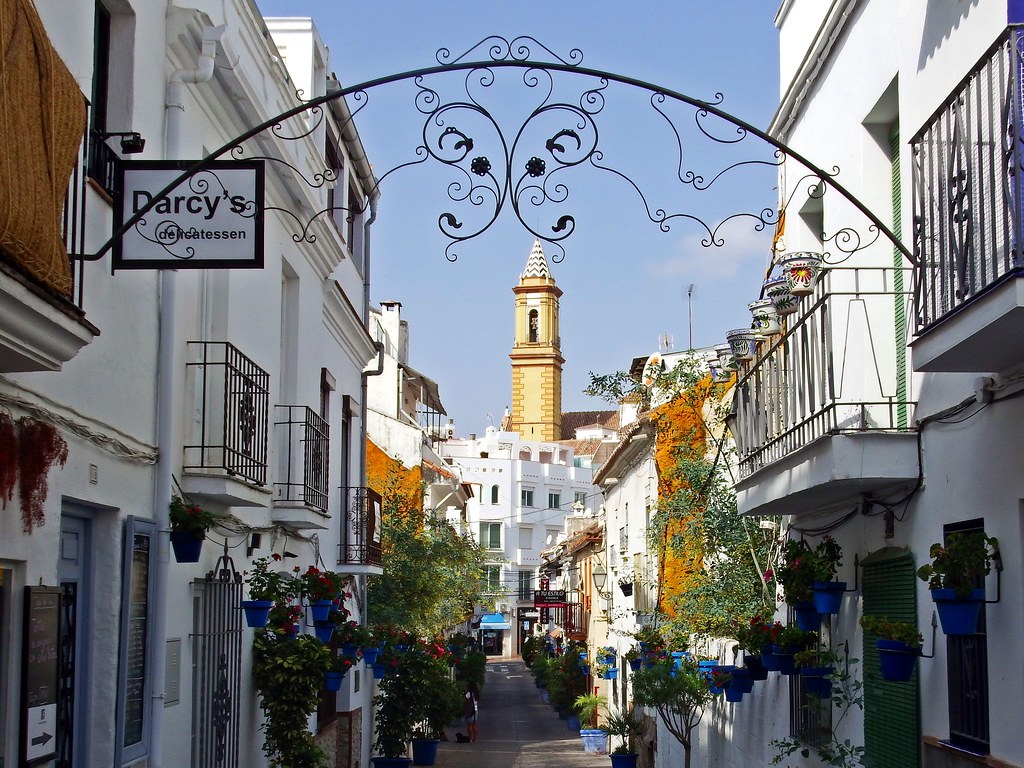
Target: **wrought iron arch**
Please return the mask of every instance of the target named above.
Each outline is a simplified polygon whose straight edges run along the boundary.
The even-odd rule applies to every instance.
[[[436,65],[376,78],[304,101],[283,112],[246,131],[191,165],[116,229],[96,253],[76,256],[83,260],[99,260],[130,229],[141,223],[160,199],[225,156],[284,163],[312,189],[337,181],[331,167],[308,177],[279,157],[248,154],[244,144],[268,131],[279,140],[297,141],[313,134],[325,119],[324,105],[348,97],[354,103],[342,127],[366,107],[371,90],[407,80],[416,84],[415,107],[424,118],[421,144],[415,148],[415,159],[394,166],[376,179],[373,190],[397,171],[434,160],[461,174],[446,189],[451,201],[480,207],[490,198],[493,205],[483,224],[462,232],[465,223],[449,210],[438,215],[438,228],[450,240],[445,257],[455,261],[453,246],[486,232],[508,204],[526,230],[564,252],[560,243],[575,231],[575,216],[563,213],[545,232],[527,222],[521,207],[565,202],[570,190],[562,178],[567,171],[585,164],[617,177],[638,195],[651,222],[667,233],[676,220],[688,220],[703,228],[705,246],[724,245],[720,230],[726,222],[743,217],[752,219],[757,230],[776,224],[778,213],[774,204],[759,211],[733,213],[711,225],[694,213],[653,206],[630,175],[604,162],[597,117],[606,104],[606,91],[612,83],[648,92],[651,108],[664,119],[674,135],[677,153],[676,177],[680,185],[704,192],[734,170],[755,165],[782,167],[790,159],[806,170],[783,205],[783,210],[802,188],[809,198],[820,198],[831,188],[867,219],[866,234],[846,225],[825,239],[847,256],[885,237],[911,264],[917,264],[912,253],[883,221],[838,180],[839,166],[824,170],[791,146],[720,107],[725,97],[717,93],[714,101],[705,101],[637,78],[582,66],[583,54],[578,48],[561,57],[530,36],[508,39],[491,35],[456,57],[445,47],[436,52]],[[692,108],[696,132],[718,145],[738,145],[751,136],[772,147],[771,159],[738,160],[711,176],[685,169],[683,139],[666,106],[674,103]],[[496,70],[521,70],[524,85],[543,97],[510,138],[477,93],[494,85]],[[526,130],[538,117],[564,116],[564,126],[549,134],[541,153],[531,154],[521,168],[514,168]],[[474,136],[458,127],[454,118],[459,114],[471,114],[495,131],[503,155],[502,159],[474,153]],[[343,210],[353,217],[360,208],[327,207],[304,221],[292,211],[275,208],[295,220],[298,231],[291,236],[297,242],[315,242],[312,223],[333,211]],[[434,76],[464,72],[464,98],[447,102],[429,82]],[[555,99],[555,74],[584,77],[590,83],[573,102]],[[289,135],[286,121],[308,113],[312,123]],[[717,119],[731,126],[735,133],[719,136],[710,125]],[[478,51],[486,51],[486,58],[472,58]],[[539,53],[549,60],[533,58]]]

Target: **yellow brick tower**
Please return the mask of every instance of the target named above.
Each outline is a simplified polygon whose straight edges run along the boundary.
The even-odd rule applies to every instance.
[[[562,294],[551,275],[540,241],[536,239],[518,285],[513,288],[515,296],[515,324],[514,345],[510,357],[512,364],[512,402],[508,430],[518,432],[526,440],[551,441],[561,439],[561,377],[564,360],[560,351],[559,324],[559,298]]]

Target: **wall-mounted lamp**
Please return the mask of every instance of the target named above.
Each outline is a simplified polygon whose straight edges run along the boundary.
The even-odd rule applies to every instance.
[[[599,558],[595,558],[591,573],[595,591],[603,598],[607,599],[611,593],[604,590],[607,584],[608,574],[605,565]]]
[[[145,140],[139,132],[112,132],[100,134],[104,140],[114,137],[120,137],[121,150],[122,154],[137,154],[144,151],[145,144]]]

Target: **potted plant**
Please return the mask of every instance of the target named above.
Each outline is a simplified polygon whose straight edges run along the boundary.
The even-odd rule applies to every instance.
[[[754,680],[766,680],[768,669],[764,665],[762,659],[763,652],[773,641],[773,625],[766,622],[759,614],[744,622],[733,622],[733,634],[737,640],[740,647],[746,651],[744,655],[744,665],[751,673]]]
[[[272,765],[303,766],[319,766],[325,761],[325,755],[315,744],[309,728],[309,718],[316,711],[326,674],[334,665],[331,650],[310,636],[299,636],[291,641],[271,632],[255,634],[253,645],[253,679],[260,696],[260,706],[267,720],[262,728],[265,734],[263,750]]]
[[[579,695],[575,699],[572,706],[578,712],[582,727],[580,733],[585,751],[589,754],[601,754],[607,752],[608,735],[605,731],[598,728],[599,711],[607,705],[607,698],[600,695],[588,693]]]
[[[793,607],[799,624],[804,631],[816,631],[820,625],[820,618],[813,602],[812,585],[816,579],[817,572],[814,553],[804,539],[789,539],[784,546],[782,563],[774,575],[783,588],[784,601]]]
[[[705,708],[712,698],[705,675],[698,670],[696,661],[685,660],[678,669],[673,669],[671,662],[664,660],[643,668],[632,676],[634,699],[636,705],[654,708],[667,729],[684,748],[684,768],[690,768],[692,757],[692,733],[702,719]]]
[[[818,637],[816,633],[802,630],[797,626],[789,625],[782,628],[775,633],[775,641],[772,650],[782,674],[790,675],[795,673],[795,664],[794,655],[798,652],[816,644]]]
[[[801,682],[807,694],[822,699],[832,697],[832,684],[831,677],[838,659],[831,649],[814,647],[799,651],[794,656],[794,663],[801,677]]]
[[[992,559],[998,556],[998,541],[980,531],[962,533],[957,531],[948,535],[946,544],[936,543],[931,546],[929,552],[932,562],[921,566],[917,572],[918,577],[928,583],[945,635],[975,634],[977,628],[978,618],[985,599],[983,579],[990,572]]]
[[[365,655],[365,651],[375,644],[369,628],[351,619],[341,612],[337,612],[336,617],[338,618],[335,637],[340,648],[348,655],[356,655],[360,653]],[[376,647],[372,647],[375,652]]]
[[[840,546],[831,536],[825,535],[815,548],[812,563],[814,571],[814,579],[811,586],[816,612],[820,614],[837,614],[840,609],[843,596],[846,589],[846,582],[835,580],[838,569],[842,562],[842,551]]]
[[[344,592],[344,579],[340,575],[330,571],[321,571],[314,566],[310,566],[300,576],[302,597],[308,602],[314,623],[328,620],[336,598]]]
[[[326,691],[340,691],[341,683],[348,671],[354,664],[356,660],[355,657],[344,654],[338,655],[333,655],[333,663],[332,668],[325,673],[325,681],[324,686]]]
[[[623,654],[623,659],[629,664],[631,671],[636,671],[640,669],[642,662],[642,655],[639,649],[636,646],[632,647]]]
[[[645,724],[643,717],[631,709],[607,715],[603,729],[610,736],[617,736],[621,742],[614,748],[610,754],[612,768],[635,768],[638,757],[636,742],[643,735]]]
[[[169,505],[170,539],[177,563],[198,562],[201,554],[201,548],[207,532],[214,524],[215,518],[211,513],[199,505],[186,502],[180,495],[174,495]]]
[[[297,596],[297,586],[293,577],[286,572],[272,570],[273,565],[281,561],[281,556],[276,553],[268,557],[259,558],[253,561],[251,570],[245,573],[245,579],[249,600],[243,600],[240,605],[244,609],[247,626],[254,628],[261,628],[267,625],[271,609],[276,602],[285,602]]]
[[[444,727],[462,712],[463,692],[461,684],[453,680],[448,662],[450,654],[440,642],[419,640],[404,655],[401,668],[387,684],[393,694],[403,696],[411,708],[411,714],[414,724],[411,735],[413,765],[433,765],[436,758],[439,741],[444,732]]]
[[[880,669],[883,679],[894,682],[906,682],[911,679],[915,663],[921,652],[923,637],[915,626],[905,622],[891,621],[879,616],[863,615],[859,621],[866,634],[875,635],[875,645],[879,655]]]

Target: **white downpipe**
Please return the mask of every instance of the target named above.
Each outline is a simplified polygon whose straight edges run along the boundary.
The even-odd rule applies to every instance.
[[[174,461],[180,449],[175,440],[175,405],[180,398],[176,363],[180,355],[176,331],[176,270],[162,270],[160,278],[159,336],[157,368],[157,435],[158,455],[153,504],[159,535],[158,554],[154,578],[155,608],[153,619],[154,662],[151,672],[151,687],[152,693],[149,768],[162,768],[164,754],[163,721],[166,680],[162,656],[166,648],[166,608],[167,574],[169,562],[169,502],[171,498]],[[180,159],[182,127],[184,123],[184,88],[186,84],[196,84],[208,81],[214,73],[216,46],[225,30],[224,26],[204,28],[202,48],[195,68],[178,70],[172,74],[168,82],[165,110],[165,159]]]

